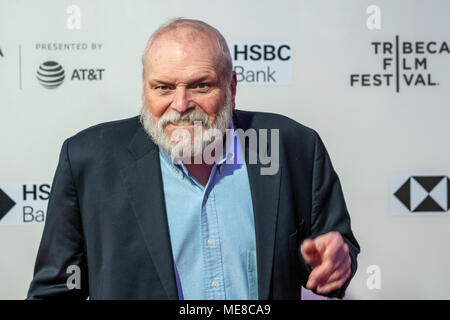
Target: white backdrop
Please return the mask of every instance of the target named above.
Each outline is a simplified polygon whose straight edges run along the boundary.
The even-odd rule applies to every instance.
[[[400,173],[405,178],[415,175],[450,176],[450,151],[447,140],[450,136],[450,54],[443,43],[450,43],[450,2],[443,0],[422,1],[416,0],[381,1],[351,0],[210,1],[88,0],[38,1],[0,0],[0,189],[17,204],[9,210],[7,199],[0,194],[0,213],[8,211],[0,221],[0,299],[23,299],[27,292],[43,227],[36,210],[45,203],[45,184],[51,183],[63,140],[93,124],[137,115],[141,105],[141,55],[149,35],[166,19],[180,16],[204,20],[221,31],[230,44],[286,45],[290,47],[288,61],[255,61],[249,68],[267,70],[267,66],[274,68],[278,82],[238,83],[237,105],[240,109],[276,112],[286,115],[318,131],[325,143],[342,183],[355,234],[361,246],[358,271],[347,292],[347,299],[450,299],[449,210],[396,215],[390,203],[397,201],[390,186]],[[38,66],[47,61],[57,61],[65,71],[65,81],[55,89],[44,88],[36,78]],[[390,85],[375,86],[374,77],[360,74],[390,74]],[[37,201],[21,198],[24,184],[28,192],[36,184]],[[375,54],[374,42],[390,42],[384,47],[392,51]],[[414,42],[415,52],[409,53],[403,42]],[[33,215],[27,214],[23,222],[25,206],[33,208]],[[406,70],[419,60],[418,70]],[[414,85],[406,86],[412,73]],[[361,86],[363,78],[372,86]],[[360,80],[351,86],[351,78]],[[383,63],[391,64],[383,70]]]

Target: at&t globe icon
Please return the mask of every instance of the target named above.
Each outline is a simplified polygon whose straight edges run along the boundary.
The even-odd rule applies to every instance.
[[[65,77],[65,73],[63,68],[58,62],[52,61],[46,61],[40,65],[37,71],[37,78],[40,84],[48,89],[53,89],[59,87],[63,82]]]

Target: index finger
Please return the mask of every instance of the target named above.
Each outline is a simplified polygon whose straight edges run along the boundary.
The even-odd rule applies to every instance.
[[[302,254],[306,254],[308,255],[316,253],[318,250],[313,240],[309,239],[305,239],[302,244],[301,246],[301,250]]]

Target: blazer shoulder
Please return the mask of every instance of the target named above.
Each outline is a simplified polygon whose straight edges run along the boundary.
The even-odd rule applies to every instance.
[[[121,159],[128,154],[128,146],[139,128],[142,127],[138,116],[130,118],[102,123],[87,128],[66,139],[65,144],[67,147],[67,152],[71,162],[75,164],[85,164],[89,162],[101,163],[108,162],[105,160],[114,158]]]
[[[280,129],[280,136],[284,138],[293,137],[296,139],[309,140],[312,142],[316,140],[319,134],[313,129],[302,124],[287,116],[275,113],[235,110],[235,114],[239,121],[249,128],[258,129]]]
[[[107,145],[112,144],[116,145],[122,141],[126,141],[129,142],[141,124],[140,123],[139,116],[135,116],[130,118],[106,122],[94,125],[79,132],[67,139],[72,146],[82,144],[84,149],[94,146],[97,144]]]

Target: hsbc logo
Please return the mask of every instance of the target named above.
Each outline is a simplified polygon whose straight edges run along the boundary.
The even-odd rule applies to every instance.
[[[450,180],[449,175],[410,175],[405,177],[405,175],[398,175],[392,179],[391,183],[392,189],[392,206],[393,214],[407,214],[411,215],[424,214],[446,214],[450,209]]]
[[[51,188],[51,184],[47,182],[31,183],[0,183],[0,225],[12,225],[35,224],[45,223],[46,211]]]
[[[245,61],[249,60],[256,61],[262,60],[267,61],[272,61],[278,59],[282,61],[288,61],[291,57],[291,46],[284,44],[277,45],[265,44],[255,44],[251,45],[243,44],[242,45],[234,44],[232,49],[233,55],[233,60],[237,61],[241,59]]]
[[[284,85],[292,83],[293,74],[292,67],[293,51],[291,43],[277,42],[252,42],[230,42],[229,47],[233,62],[233,68],[236,73],[236,78],[239,83],[265,85]]]

